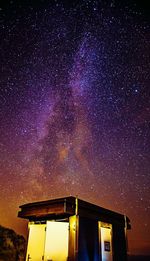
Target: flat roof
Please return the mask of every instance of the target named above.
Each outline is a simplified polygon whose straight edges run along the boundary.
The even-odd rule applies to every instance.
[[[19,206],[21,210],[18,213],[18,217],[26,219],[28,219],[31,221],[35,221],[50,220],[55,219],[55,220],[63,218],[68,218],[73,215],[78,215],[81,217],[99,220],[100,221],[113,224],[118,224],[124,227],[130,228],[130,222],[129,218],[122,214],[104,208],[85,201],[72,196],[69,197],[59,198],[49,200],[30,203]]]

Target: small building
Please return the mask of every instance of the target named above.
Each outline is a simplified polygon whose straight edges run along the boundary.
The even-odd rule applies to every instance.
[[[17,213],[19,217],[29,220],[29,231],[27,248],[26,261],[83,261],[127,261],[127,251],[126,230],[130,228],[130,220],[126,216],[103,208],[76,198],[74,197],[66,197],[57,199],[39,202],[31,203],[20,206],[21,210]]]

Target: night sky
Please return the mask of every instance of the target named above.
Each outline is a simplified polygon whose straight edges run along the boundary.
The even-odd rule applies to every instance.
[[[10,0],[0,4],[0,224],[14,229],[19,233],[25,233],[26,222],[16,217],[20,205],[29,202],[72,195],[126,215],[131,219],[132,229],[129,233],[129,250],[131,254],[150,254],[150,96],[150,75],[150,36],[148,10],[148,5],[143,1],[137,5],[135,1],[98,1],[94,0],[70,1],[49,0],[25,1],[16,1]]]

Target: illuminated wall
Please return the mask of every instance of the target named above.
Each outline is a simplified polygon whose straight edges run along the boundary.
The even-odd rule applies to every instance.
[[[45,246],[45,256],[44,261],[52,260],[55,261],[66,261],[68,257],[68,253],[69,227],[69,223],[65,222],[55,222],[47,221],[46,235]]]
[[[47,221],[46,224],[38,224],[31,222],[29,224],[29,234],[26,261],[68,261],[66,260],[73,261],[100,261],[98,260],[105,261],[126,261],[126,243],[125,238],[124,227],[117,224],[113,225],[107,223],[101,222],[97,222],[97,220],[85,218],[74,215],[69,218],[69,222]]]
[[[79,229],[79,216],[74,215],[69,218],[69,227],[70,225],[69,232],[69,252],[68,257],[69,255],[69,261],[73,261],[77,260],[78,256],[78,245]]]
[[[27,250],[26,261],[41,261],[43,257],[44,253],[45,237],[46,233],[45,228],[46,228],[46,224],[37,224],[29,223],[29,232],[28,245]]]
[[[45,224],[37,224],[29,223],[29,232],[28,245],[27,250],[26,261],[42,261],[40,260],[47,261],[51,260],[56,261],[66,261],[68,257],[69,227],[69,223],[65,222],[55,222],[47,221],[47,223]]]
[[[101,251],[102,261],[111,261],[113,260],[112,251],[112,226],[109,224],[107,224],[99,222],[99,229],[100,237]]]

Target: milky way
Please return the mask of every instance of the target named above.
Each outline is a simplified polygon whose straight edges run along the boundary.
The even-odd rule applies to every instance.
[[[29,202],[71,195],[76,195],[83,199],[128,215],[131,219],[132,229],[129,233],[129,249],[131,253],[148,253],[150,248],[150,225],[149,221],[150,211],[150,146],[149,142],[150,138],[149,125],[150,121],[149,86],[149,19],[144,5],[136,5],[134,1],[125,1],[124,5],[116,1],[83,1],[73,1],[69,4],[65,1],[38,1],[34,4],[27,1],[16,2],[12,0],[0,5],[1,18],[0,99],[1,104],[0,111],[0,160],[1,164],[0,173],[0,208],[1,214],[0,223],[13,228],[22,233],[24,223],[16,218],[19,205]]]

